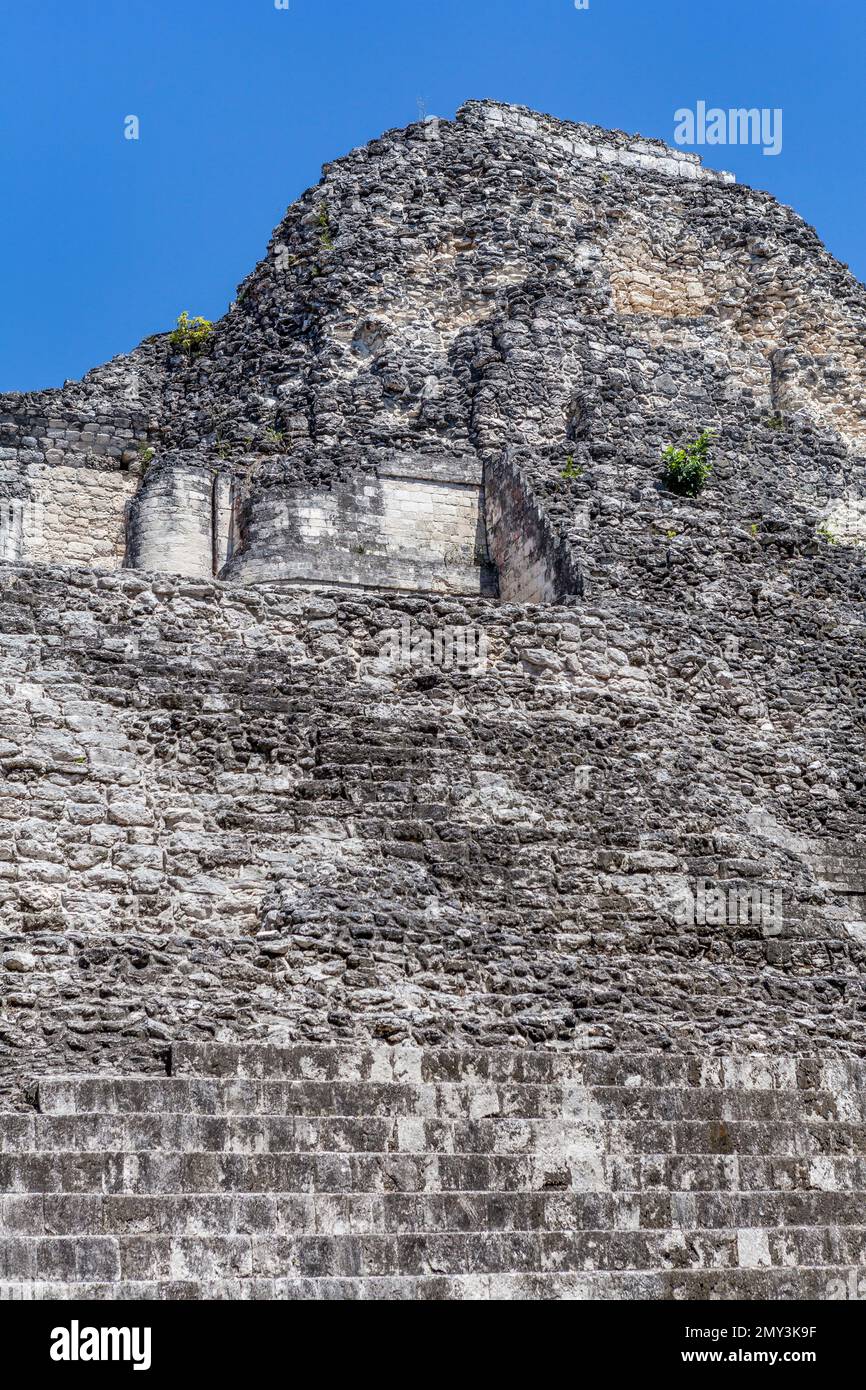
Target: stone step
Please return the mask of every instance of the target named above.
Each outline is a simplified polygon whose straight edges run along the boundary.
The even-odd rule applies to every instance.
[[[727,1155],[685,1154],[605,1155],[602,1167],[605,1184],[611,1191],[690,1193],[698,1192],[723,1193],[738,1191],[854,1191],[866,1186],[866,1157],[830,1153],[821,1155],[790,1155],[736,1154]]]
[[[532,1156],[445,1155],[412,1154],[384,1155],[327,1154],[247,1155],[160,1152],[88,1154],[61,1151],[53,1154],[0,1155],[0,1191],[11,1193],[113,1193],[256,1192],[497,1191],[542,1190],[547,1182],[593,1190],[598,1186],[597,1162],[589,1162],[584,1173],[575,1165],[570,1175],[558,1164]]]
[[[208,1152],[370,1152],[450,1152],[516,1154],[584,1143],[613,1125],[622,1138],[640,1119],[652,1124],[654,1133],[686,1124],[713,1126],[714,1152],[736,1151],[738,1133],[748,1125],[812,1126],[859,1127],[863,1096],[840,1102],[804,1093],[801,1107],[793,1104],[791,1094],[762,1091],[748,1097],[666,1091],[655,1104],[635,1101],[629,1091],[592,1098],[581,1113],[542,1119],[489,1118],[485,1119],[430,1119],[413,1114],[391,1119],[380,1116],[326,1116],[225,1113],[83,1111],[32,1115],[0,1112],[0,1155],[63,1150],[87,1152],[157,1150]],[[837,1119],[833,1111],[848,1111]]]
[[[346,1153],[387,1155],[401,1152],[519,1154],[549,1152],[584,1143],[590,1131],[585,1121],[579,1119],[444,1121],[407,1117],[396,1119],[256,1115],[112,1114],[82,1112],[74,1115],[0,1116],[0,1154],[49,1155],[57,1151],[87,1153],[158,1151],[231,1153],[236,1154]]]
[[[749,1300],[753,1301],[855,1299],[863,1280],[862,1267],[816,1266],[800,1269],[753,1269],[633,1271],[445,1276],[252,1278],[130,1281],[116,1282],[40,1281],[0,1281],[0,1301],[409,1301],[626,1301]]]
[[[295,1045],[269,1047],[178,1044],[171,1052],[171,1074],[52,1076],[38,1082],[37,1109],[0,1116],[0,1298],[51,1297],[51,1290],[84,1290],[89,1298],[201,1298],[415,1297],[471,1298],[814,1298],[847,1297],[866,1275],[866,1087],[863,1061],[750,1055],[710,1057],[523,1050],[503,1051]]]
[[[326,1193],[419,1192],[497,1192],[645,1190],[668,1186],[675,1191],[792,1187],[825,1189],[833,1186],[841,1158],[832,1143],[826,1154],[817,1152],[791,1157],[772,1128],[768,1137],[779,1143],[780,1155],[765,1155],[766,1138],[760,1133],[752,1137],[752,1154],[719,1155],[694,1148],[694,1136],[684,1136],[680,1154],[662,1153],[656,1149],[626,1157],[598,1150],[522,1155],[404,1153],[384,1155],[316,1152],[309,1154],[244,1154],[159,1152],[86,1154],[64,1151],[51,1154],[0,1155],[0,1191],[7,1193],[168,1193],[249,1192]],[[848,1155],[849,1190],[865,1187],[863,1156]]]
[[[356,1235],[516,1231],[688,1231],[720,1229],[838,1226],[862,1226],[866,1220],[866,1193],[856,1192],[609,1193],[551,1192],[464,1194],[219,1194],[139,1196],[117,1195],[8,1195],[0,1199],[0,1237],[139,1235],[214,1236],[223,1235]]]
[[[245,1154],[345,1153],[386,1155],[407,1152],[437,1154],[570,1154],[596,1151],[601,1143],[608,1152],[641,1152],[651,1139],[653,1152],[681,1152],[683,1142],[695,1143],[693,1152],[730,1153],[764,1152],[768,1129],[793,1145],[787,1152],[829,1152],[835,1139],[840,1151],[862,1152],[863,1124],[813,1118],[811,1106],[804,1117],[795,1121],[767,1118],[756,1121],[730,1119],[618,1119],[597,1117],[570,1116],[541,1119],[502,1118],[442,1120],[407,1115],[396,1119],[327,1116],[148,1113],[0,1114],[0,1154],[50,1155],[55,1152],[91,1153],[157,1151]],[[728,1100],[721,1108],[729,1112],[740,1108]],[[719,1111],[709,1104],[706,1108],[711,1116]]]
[[[851,1057],[823,1061],[813,1056],[747,1054],[719,1056],[650,1053],[635,1055],[585,1051],[415,1049],[408,1047],[307,1045],[272,1046],[178,1043],[171,1048],[172,1076],[205,1076],[256,1080],[375,1081],[421,1082],[461,1081],[536,1084],[574,1082],[590,1086],[775,1090],[823,1089],[836,1093],[844,1089],[866,1088],[866,1059]]]
[[[191,1114],[284,1115],[382,1117],[409,1116],[481,1118],[492,1114],[522,1118],[560,1117],[572,1105],[586,1104],[584,1092],[559,1086],[510,1084],[480,1086],[471,1082],[423,1084],[388,1082],[245,1081],[208,1078],[155,1078],[151,1077],[93,1078],[70,1077],[41,1080],[38,1089],[38,1107],[43,1114],[181,1112]]]
[[[677,1231],[462,1232],[358,1235],[290,1235],[14,1237],[0,1245],[0,1279],[93,1282],[250,1277],[372,1277],[443,1274],[550,1273],[610,1270],[797,1268],[832,1265],[866,1269],[866,1226],[828,1229],[823,1227],[748,1228]]]
[[[406,1118],[451,1120],[577,1118],[594,1124],[644,1118],[658,1124],[707,1120],[721,1124],[750,1122],[859,1123],[866,1121],[866,1092],[750,1090],[599,1087],[591,1089],[575,1084],[472,1083],[467,1081],[426,1083],[362,1081],[264,1081],[190,1077],[170,1078],[130,1077],[126,1078],[51,1078],[38,1083],[38,1106],[42,1115],[111,1114],[162,1114],[357,1118],[363,1120]]]

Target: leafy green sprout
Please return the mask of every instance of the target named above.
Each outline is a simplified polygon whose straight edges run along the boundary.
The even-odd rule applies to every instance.
[[[567,481],[574,481],[580,479],[583,475],[583,467],[575,463],[574,455],[570,454],[567,459],[565,468],[561,472],[560,476]]]
[[[334,246],[328,207],[327,203],[324,202],[319,205],[316,220],[319,231],[319,237],[322,248],[326,250],[332,250]]]
[[[178,317],[176,328],[172,332],[169,339],[171,346],[177,351],[189,357],[193,357],[204,350],[214,330],[211,322],[199,316],[192,318],[184,310]]]
[[[662,457],[663,469],[663,479],[669,490],[684,496],[696,496],[704,487],[712,471],[712,466],[708,456],[711,442],[715,436],[714,431],[704,430],[697,439],[681,448],[670,446],[665,450]]]

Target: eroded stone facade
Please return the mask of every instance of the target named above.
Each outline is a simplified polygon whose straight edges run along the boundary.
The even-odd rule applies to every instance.
[[[865,291],[792,211],[664,146],[491,103],[468,103],[455,119],[393,132],[325,168],[321,184],[292,207],[201,355],[175,354],[163,336],[58,391],[0,399],[0,918],[1,1060],[12,1221],[29,1221],[12,1289],[122,1287],[205,1291],[210,1267],[221,1297],[324,1296],[369,1296],[377,1278],[407,1297],[444,1260],[443,1296],[609,1297],[822,1296],[819,1279],[859,1270],[864,1010],[864,424]],[[513,1180],[498,1145],[523,1145],[514,1180],[533,1273],[520,1294],[521,1237],[467,1272],[465,1246],[431,1244],[419,1273],[406,1252],[346,1245],[329,1229],[329,1266],[302,1283],[309,1249],[253,1240],[233,1206],[224,1244],[190,1252],[178,1232],[127,1248],[130,1214],[102,1201],[152,1197],[167,1222],[183,1200],[291,1180],[321,1194],[338,1173],[347,1202],[419,1182],[430,1199],[417,1220],[449,1222],[448,1184],[485,1199]],[[220,1118],[247,1106],[231,1134],[165,1116],[165,1162],[110,1116],[188,1096],[159,1076],[197,1053],[197,1043],[289,1047],[290,1089],[275,1100],[312,1118],[362,1115],[377,1157],[281,1159],[267,1079],[239,1099],[231,1080],[203,1088]],[[368,1056],[375,1075],[430,1048],[441,1095],[303,1090]],[[98,1250],[50,1227],[72,1216],[26,1205],[41,1180],[56,1193],[96,1141],[108,1156],[89,1165]],[[712,429],[712,479],[698,499],[676,497],[660,484],[661,451]],[[590,1215],[574,1206],[564,1254],[544,1223],[564,1219],[532,1200],[551,1185],[606,1198]],[[552,1098],[523,1068],[559,1066],[563,1052],[581,1095]],[[244,1165],[238,1155],[260,1117],[270,1157]],[[598,1222],[598,1279],[587,1274],[583,1220]],[[483,1086],[488,1065],[525,1088],[516,1096]],[[406,1134],[374,1128],[403,1104]],[[78,1155],[39,1163],[36,1142]],[[682,1238],[719,1214],[723,1232]],[[294,1157],[313,1139],[293,1128]],[[377,1240],[387,1214],[367,1214]]]

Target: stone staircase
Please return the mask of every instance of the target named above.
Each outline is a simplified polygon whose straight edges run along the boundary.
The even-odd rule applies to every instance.
[[[180,1044],[172,1049],[170,1075],[53,1077],[40,1080],[34,1112],[0,1115],[0,1299],[576,1299],[839,1298],[866,1282],[866,1061],[814,1057],[642,1055],[541,1051],[448,1051],[303,1045],[250,1047]]]

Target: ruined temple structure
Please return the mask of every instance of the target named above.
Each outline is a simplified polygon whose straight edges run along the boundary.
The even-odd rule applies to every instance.
[[[455,117],[394,131],[326,167],[320,184],[291,207],[260,262],[199,351],[175,349],[165,333],[60,390],[0,397],[0,1289],[3,1298],[838,1298],[866,1292],[866,836],[864,832],[866,292],[793,211],[664,145],[487,102],[469,102]],[[712,477],[696,498],[665,489],[660,457],[712,429]]]

